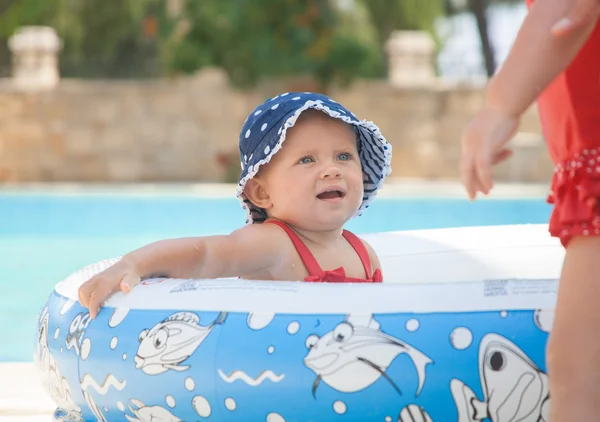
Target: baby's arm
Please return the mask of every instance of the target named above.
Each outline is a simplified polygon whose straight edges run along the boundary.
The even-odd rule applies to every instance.
[[[594,19],[590,19],[582,25],[561,37],[554,36],[552,32],[553,25],[571,9],[577,0],[539,0],[534,3],[519,32],[512,48],[502,67],[491,80],[488,86],[486,100],[487,106],[496,109],[508,116],[519,116],[534,102],[536,98],[557,75],[571,62],[590,34],[598,18],[598,12]]]
[[[278,264],[284,261],[282,254],[287,250],[284,246],[287,239],[276,226],[268,224],[246,226],[228,235],[161,240],[150,244],[124,255],[119,261],[109,268],[93,277],[79,288],[79,299],[82,304],[90,309],[90,316],[94,318],[103,302],[114,292],[120,290],[128,292],[143,279],[158,276],[173,278],[214,278],[238,276],[251,273],[272,273]]]
[[[237,230],[228,235],[163,240],[150,244],[128,254],[124,258],[134,263],[139,273],[142,278],[158,275],[173,278],[214,278],[238,276],[249,273],[263,271],[268,272],[273,263],[278,260],[281,249],[276,241],[280,236],[280,231],[272,225],[250,225]]]

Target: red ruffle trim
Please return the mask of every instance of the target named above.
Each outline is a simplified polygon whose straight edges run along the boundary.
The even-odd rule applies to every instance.
[[[587,149],[577,154],[571,159],[557,164],[552,180],[551,191],[547,199],[548,203],[554,205],[549,224],[549,230],[551,235],[559,238],[565,248],[573,237],[578,236],[600,235],[600,148],[598,149]]]

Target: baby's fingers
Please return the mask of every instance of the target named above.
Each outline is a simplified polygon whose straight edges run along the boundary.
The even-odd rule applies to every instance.
[[[105,292],[97,290],[91,293],[88,309],[89,307],[90,316],[93,320],[96,317],[100,310],[104,301],[108,295],[108,292]]]
[[[103,303],[114,290],[114,283],[110,283],[108,279],[98,278],[94,280],[93,285],[89,294],[89,298],[87,306],[90,312],[90,315],[92,319],[96,317]]]
[[[95,278],[91,278],[80,286],[78,290],[78,298],[81,305],[85,307],[89,307],[89,302],[91,294],[95,288],[96,282]]]
[[[120,283],[120,288],[123,292],[128,293],[140,282],[140,276],[135,273],[127,273],[122,279]]]

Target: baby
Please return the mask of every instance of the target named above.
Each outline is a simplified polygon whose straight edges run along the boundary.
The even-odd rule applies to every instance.
[[[366,209],[391,171],[391,147],[373,123],[359,120],[340,104],[323,95],[311,93],[286,93],[267,100],[249,115],[240,132],[239,146],[242,169],[236,193],[247,213],[247,225],[228,235],[161,240],[128,253],[112,266],[84,283],[79,290],[79,301],[88,308],[93,319],[103,303],[114,291],[128,292],[143,279],[159,276],[174,278],[212,278],[241,277],[245,279],[304,281],[313,282],[382,282],[381,265],[372,247],[344,228],[346,222]]]

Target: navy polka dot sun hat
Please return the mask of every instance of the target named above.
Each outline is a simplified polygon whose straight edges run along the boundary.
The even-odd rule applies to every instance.
[[[309,108],[319,110],[334,118],[339,119],[353,126],[357,137],[359,154],[363,170],[364,186],[363,200],[356,215],[361,215],[376,195],[384,180],[391,172],[391,161],[392,147],[381,134],[379,128],[372,122],[358,119],[354,114],[335,101],[324,95],[313,93],[285,93],[267,100],[252,111],[242,127],[239,139],[239,149],[242,169],[237,188],[237,195],[246,211],[248,224],[263,222],[267,217],[265,210],[254,205],[245,197],[244,191],[247,181],[257,174],[261,166],[267,163],[282,146],[286,138],[286,131],[294,125],[301,113]]]

